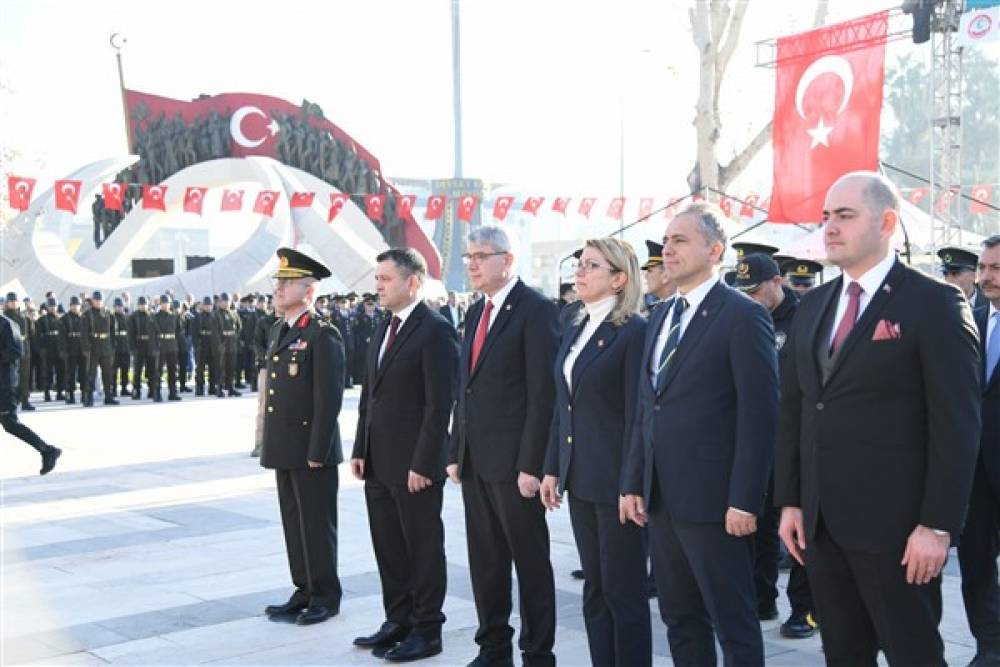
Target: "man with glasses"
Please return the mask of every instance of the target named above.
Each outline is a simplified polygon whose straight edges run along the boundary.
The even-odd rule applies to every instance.
[[[337,520],[338,464],[343,461],[338,423],[344,388],[345,361],[344,346],[339,331],[310,312],[319,280],[331,276],[330,271],[317,261],[288,247],[277,250],[280,261],[274,295],[275,310],[283,314],[273,326],[267,353],[267,392],[260,466],[275,471],[286,549],[295,591],[286,603],[267,606],[265,612],[270,620],[307,625],[322,622],[339,613],[342,591],[337,572]]]
[[[955,247],[943,247],[936,253],[941,261],[941,272],[945,282],[959,287],[969,302],[970,307],[975,310],[986,305],[987,301],[976,281],[977,254],[966,249]]]

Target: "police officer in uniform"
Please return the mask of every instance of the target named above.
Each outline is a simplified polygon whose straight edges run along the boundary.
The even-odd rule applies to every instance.
[[[165,366],[167,372],[168,400],[180,402],[181,398],[177,392],[177,374],[179,354],[179,345],[181,334],[181,323],[177,315],[170,311],[170,297],[165,294],[160,296],[159,311],[152,316],[153,330],[157,335],[159,349],[157,369],[153,380],[155,388],[154,402],[162,402],[161,385],[161,377]]]
[[[44,392],[44,402],[52,401],[51,390],[54,386],[57,392],[55,400],[63,400],[64,396],[65,374],[66,341],[61,320],[56,314],[57,303],[54,298],[49,297],[40,306],[40,316],[36,323],[39,346],[42,358],[42,379],[41,388]]]
[[[113,344],[114,351],[113,355],[112,384],[120,386],[119,395],[123,397],[129,395],[128,385],[131,362],[128,325],[128,316],[125,311],[124,302],[120,297],[115,297],[113,304],[112,322]]]
[[[985,306],[987,302],[980,288],[976,282],[976,272],[978,261],[978,255],[971,251],[957,247],[944,247],[936,252],[941,261],[940,270],[945,281],[960,288],[974,310]]]
[[[195,370],[195,396],[203,396],[205,391],[206,371],[208,375],[208,391],[210,395],[216,393],[219,381],[219,362],[221,354],[222,337],[219,320],[213,309],[213,301],[211,297],[205,296],[202,301],[198,312],[192,324],[192,333],[194,345],[196,365]]]
[[[81,390],[81,402],[85,403],[85,397],[88,392],[88,377],[90,342],[90,332],[87,320],[82,317],[80,313],[81,303],[79,297],[73,295],[70,300],[69,312],[65,313],[61,319],[63,333],[65,337],[66,363],[65,378],[66,404],[75,404],[75,391],[78,384]]]
[[[219,358],[219,376],[216,396],[220,398],[225,398],[224,390],[228,390],[228,395],[232,397],[241,395],[235,388],[235,383],[237,372],[239,325],[239,318],[231,311],[228,293],[222,292],[220,296],[218,308],[215,313],[221,336],[221,342]]]
[[[96,290],[91,296],[91,306],[82,316],[86,323],[89,335],[90,345],[86,392],[85,398],[81,401],[86,408],[93,406],[97,370],[100,368],[103,388],[105,405],[118,405],[115,395],[115,379],[113,371],[114,361],[114,342],[112,338],[112,315],[103,306],[103,294]]]
[[[27,314],[20,311],[16,293],[11,292],[6,295],[4,315],[16,325],[13,333],[18,336],[20,340],[22,356],[19,365],[18,381],[16,385],[17,391],[17,398],[23,411],[32,411],[36,410],[30,403],[31,359],[32,341],[35,337],[35,323]]]
[[[158,353],[159,345],[158,332],[153,322],[152,316],[148,311],[147,300],[145,296],[140,296],[137,301],[136,309],[128,318],[127,330],[129,346],[133,356],[133,364],[132,399],[137,400],[141,399],[141,386],[144,373],[148,386],[147,398],[155,399],[159,383],[158,368]]]
[[[274,306],[283,315],[273,326],[268,350],[266,407],[264,412],[261,466],[275,471],[287,555],[295,591],[287,602],[269,606],[264,610],[270,619],[306,625],[323,621],[339,613],[342,591],[337,572],[337,518],[338,464],[343,461],[338,423],[344,390],[345,358],[341,331],[314,316],[308,309],[315,297],[317,281],[330,276],[330,270],[312,258],[288,248],[278,249],[279,265]]]
[[[801,295],[814,288],[816,283],[816,275],[823,270],[823,266],[817,262],[809,260],[793,259],[784,261],[780,266],[787,286],[794,290]]]
[[[747,255],[737,264],[733,286],[760,303],[770,312],[775,330],[775,340],[780,366],[784,358],[782,350],[799,304],[799,292],[784,285],[778,265],[771,257],[759,253]],[[777,617],[776,599],[778,594],[777,583],[780,552],[778,533],[780,510],[773,505],[773,478],[769,484],[763,515],[759,519],[757,533],[754,540],[754,575],[758,598],[758,614],[761,620],[771,620]],[[793,558],[786,592],[792,609],[790,617],[780,628],[780,634],[787,638],[807,638],[814,635],[817,627],[812,599],[805,568]]]

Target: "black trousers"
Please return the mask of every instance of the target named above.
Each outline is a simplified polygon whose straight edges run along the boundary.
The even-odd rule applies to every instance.
[[[769,483],[763,513],[757,517],[758,527],[752,538],[754,558],[754,578],[758,608],[768,608],[774,605],[778,596],[777,580],[780,555],[780,539],[778,533],[781,510],[773,505],[773,478]]]
[[[66,372],[66,362],[60,355],[57,349],[43,350],[42,355],[42,383],[40,387],[43,391],[48,391],[53,390],[60,392],[64,390],[66,382],[65,376]]]
[[[446,560],[444,548],[444,531],[441,516],[444,483],[437,483],[418,493],[410,493],[405,485],[387,485],[369,476],[364,485],[370,530],[380,577],[386,619],[429,640],[441,638],[441,627],[445,620],[442,610],[446,592]]]
[[[131,359],[128,349],[115,349],[113,361],[113,380],[112,384],[117,384],[123,394],[127,393],[128,389]]]
[[[618,506],[594,503],[579,499],[569,492],[570,517],[584,575],[583,596],[583,609],[592,665],[596,667],[640,667],[652,665],[650,612],[647,599],[646,546],[642,529],[632,523],[620,524]]]
[[[218,354],[213,351],[209,343],[205,342],[200,344],[195,344],[195,356],[196,360],[195,375],[195,383],[197,389],[203,389],[205,382],[206,371],[208,374],[208,383],[210,390],[214,390],[218,382]]]
[[[339,481],[337,468],[333,466],[313,469],[276,470],[277,489],[287,554],[292,581],[296,589],[294,598],[310,605],[324,606],[338,611],[343,593],[337,573],[337,496]]]
[[[980,650],[989,649],[1000,652],[1000,586],[998,582],[997,558],[1000,554],[1000,499],[990,484],[981,457],[977,464],[966,522],[958,547],[958,556],[962,579],[962,592],[969,626]]]
[[[106,398],[110,398],[114,396],[114,392],[115,386],[113,369],[114,353],[110,346],[103,349],[92,349],[88,361],[87,382],[86,391],[94,394],[97,371],[100,367],[103,390]]]
[[[27,426],[18,420],[15,406],[11,405],[0,409],[5,411],[0,412],[0,425],[6,432],[28,444],[41,454],[47,452],[53,448],[44,442],[36,433]]]
[[[224,389],[233,391],[237,373],[236,367],[237,359],[237,352],[235,340],[230,337],[231,341],[230,344],[224,341],[220,353],[218,363],[218,387]]]
[[[137,350],[133,358],[133,392],[139,391],[141,386],[144,374],[148,387],[149,395],[152,396],[159,387],[158,364],[157,356],[155,352],[143,350]]]
[[[556,622],[554,582],[550,559],[549,535],[543,507],[537,498],[522,498],[515,482],[488,482],[478,477],[467,454],[463,471],[462,490],[465,512],[470,572],[479,625],[475,638],[481,653],[499,657],[511,655],[512,628],[509,623],[512,606],[512,563],[516,570],[519,590],[521,629],[519,643],[524,665],[555,665],[553,650]]]
[[[160,350],[158,357],[158,365],[153,381],[156,392],[160,392],[161,377],[165,366],[167,375],[167,387],[170,395],[175,395],[177,392],[177,379],[178,357],[177,350],[170,347]]]
[[[84,353],[71,351],[67,355],[66,360],[65,383],[65,390],[69,392],[75,391],[78,383],[81,391],[88,391],[88,368],[89,364],[88,355]]]
[[[905,579],[905,569],[900,563],[903,552],[859,552],[844,549],[832,538],[820,519],[816,536],[806,547],[807,571],[819,617],[825,657],[828,665],[874,666],[879,648],[883,651],[890,666],[945,665],[943,643],[938,631],[942,608],[940,576],[924,586],[908,584]]]
[[[676,665],[716,665],[715,636],[722,646],[724,665],[745,667],[764,664],[763,641],[757,614],[757,598],[753,576],[752,541],[750,537],[735,537],[727,534],[723,523],[696,523],[674,520],[662,502],[657,502],[658,489],[655,480],[649,522],[660,614],[667,627],[672,659]]]
[[[241,370],[242,381],[246,384],[252,386],[256,386],[256,379],[255,356],[252,346],[242,346],[240,350],[241,360]]]

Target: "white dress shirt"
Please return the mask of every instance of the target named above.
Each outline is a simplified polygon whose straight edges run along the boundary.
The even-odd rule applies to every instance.
[[[681,316],[680,328],[678,342],[681,340],[694,315],[707,295],[718,282],[718,276],[713,274],[713,276],[685,294],[679,291],[674,295],[675,299],[670,311],[666,316],[656,340],[650,362],[651,381],[654,387],[656,386],[656,377],[659,370],[659,360],[669,336],[670,326],[673,316],[673,310],[677,304],[676,297],[683,297],[687,302],[687,307]]]
[[[617,298],[613,295],[592,304],[585,304],[586,315],[589,319],[578,336],[569,349],[563,367],[563,373],[568,387],[572,390],[572,375],[573,367],[580,353],[586,346],[590,339],[611,312]]]
[[[997,307],[990,302],[988,311],[987,328],[985,342],[985,351],[988,352],[988,348],[991,337],[994,333],[997,327],[1000,326],[1000,311],[998,311]],[[984,364],[989,360],[984,356]],[[991,379],[988,376],[986,380]]]
[[[485,298],[493,304],[493,307],[487,329],[487,333],[495,321],[501,309],[518,279],[518,276],[513,276],[506,284],[491,297],[487,296]],[[486,305],[484,301],[484,310]],[[482,317],[482,311],[479,316]]]
[[[420,301],[419,299],[416,299],[397,313],[392,313],[392,315],[400,319],[400,323],[397,330],[397,335],[404,325],[406,320],[412,313]],[[383,338],[380,348],[378,359],[379,366],[381,363],[382,357],[386,349],[389,338],[389,332],[391,328],[391,318],[390,323]]]
[[[294,327],[296,323],[303,314],[309,309],[303,306],[302,309],[297,311],[294,315],[290,317],[286,316],[285,321],[290,328]]]
[[[846,290],[851,282],[859,283],[863,291],[860,295],[858,316],[856,322],[860,320],[864,311],[870,302],[875,293],[879,290],[896,261],[895,251],[890,250],[887,256],[861,276],[856,278],[851,277],[845,272],[843,276],[843,283],[832,328],[829,335],[829,342],[831,347],[840,323],[847,309],[849,298]]]

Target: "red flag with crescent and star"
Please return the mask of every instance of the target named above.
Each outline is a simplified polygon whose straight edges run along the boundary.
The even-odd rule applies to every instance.
[[[466,195],[459,198],[459,202],[457,214],[459,220],[466,222],[471,222],[478,204],[478,197],[470,195]]]
[[[991,210],[987,205],[992,199],[993,189],[991,185],[985,184],[973,186],[971,196],[974,201],[970,205],[970,212],[977,214],[987,213]]]
[[[505,219],[514,200],[513,196],[505,195],[507,196],[498,196],[495,201],[493,211],[493,217],[497,220],[501,222]]]
[[[929,193],[929,188],[914,188],[909,194],[908,200],[916,206],[921,206],[922,202],[925,200]]]
[[[567,209],[569,204],[569,198],[561,197],[556,197],[553,202],[552,209],[555,212],[565,215]]]
[[[888,11],[874,14],[777,40],[777,73],[773,127],[773,188],[768,216],[770,222],[796,223],[821,221],[823,204],[827,190],[838,177],[851,170],[877,170]]]
[[[242,189],[235,190],[225,189],[221,200],[220,209],[223,212],[238,211],[242,210],[242,203],[244,192]]]
[[[616,197],[611,200],[607,213],[607,217],[616,220],[621,220],[623,216],[623,211],[625,202],[625,198],[621,197]]]
[[[207,192],[207,188],[203,187],[192,186],[186,188],[183,206],[183,210],[186,212],[202,215],[203,206],[205,193]]]
[[[652,214],[654,199],[650,197],[640,198],[639,210],[638,215],[641,220],[647,218]]]
[[[759,195],[755,193],[749,193],[745,198],[740,209],[740,217],[753,218],[755,209],[754,208],[758,203],[759,199]]]
[[[330,200],[331,204],[328,213],[327,222],[329,223],[333,221],[339,214],[348,200],[349,199],[349,195],[342,193],[330,193]]]
[[[315,192],[306,192],[294,192],[290,199],[290,208],[307,208],[311,206],[315,196]]]
[[[584,197],[581,201],[578,211],[579,214],[588,219],[590,215],[592,209],[596,201],[596,198],[590,197]]]
[[[416,201],[416,195],[401,195],[397,200],[397,211],[400,217],[406,220],[413,220],[412,211]]]
[[[279,192],[275,191],[264,190],[259,193],[255,200],[252,212],[267,216],[272,216],[274,211],[275,206],[279,196]]]
[[[145,210],[156,210],[165,211],[165,197],[166,187],[159,185],[143,185],[142,194],[142,208]]]
[[[539,209],[544,201],[545,197],[528,197],[525,201],[521,210],[532,215],[536,215]]]
[[[382,222],[383,220],[384,202],[385,197],[381,194],[369,194],[365,196],[366,208],[366,213],[369,218],[375,221]]]
[[[446,200],[446,196],[442,195],[432,195],[428,197],[424,218],[427,220],[436,220],[440,218],[444,210]]]
[[[104,209],[122,211],[123,209],[123,201],[126,185],[120,182],[102,183],[102,190]]]
[[[66,211],[75,214],[77,213],[77,208],[81,192],[82,181],[71,179],[63,179],[61,180],[56,180],[54,185],[55,195],[55,205],[58,210]]]
[[[34,178],[15,176],[12,175],[8,177],[8,197],[11,208],[24,212],[28,208],[36,181]]]

